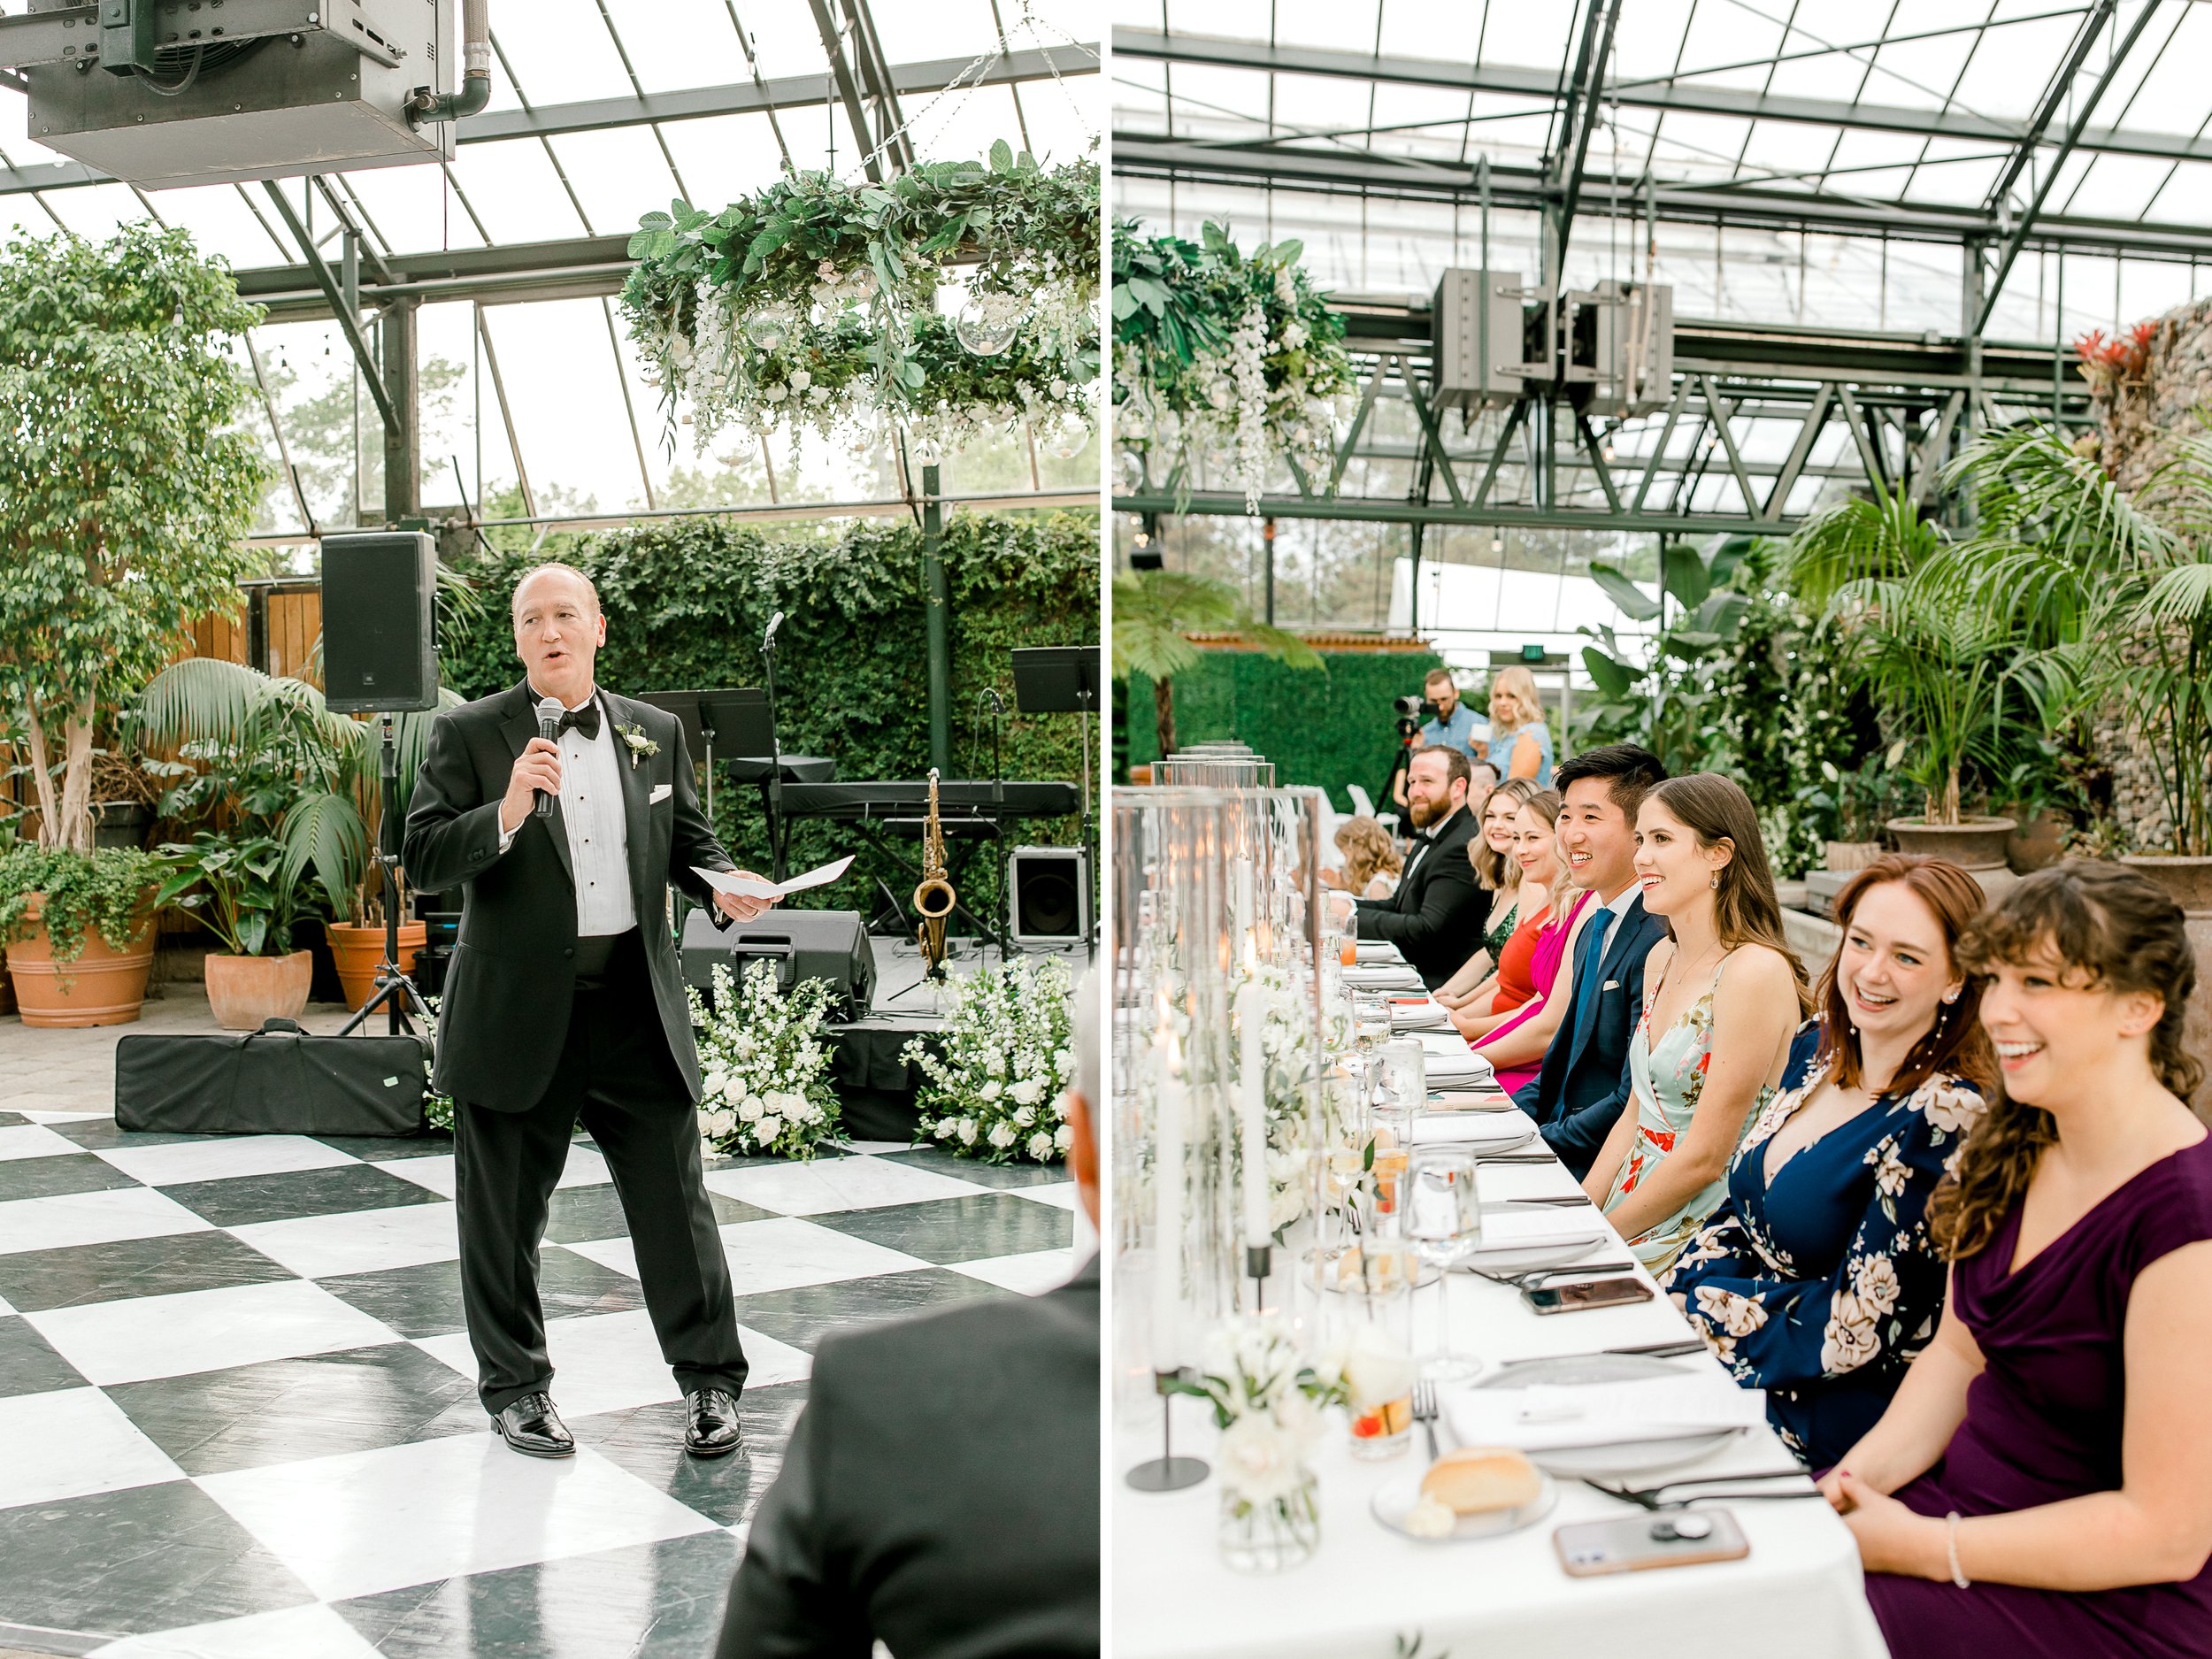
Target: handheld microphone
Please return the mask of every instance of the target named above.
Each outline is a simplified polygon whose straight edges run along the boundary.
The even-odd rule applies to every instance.
[[[773,639],[785,617],[785,612],[777,610],[772,615],[766,626],[762,649],[764,653],[772,649]]]
[[[539,734],[549,741],[557,741],[561,718],[565,711],[564,705],[556,698],[548,696],[541,699],[537,706]],[[542,818],[550,816],[554,796],[549,792],[541,789],[535,792],[534,816]]]

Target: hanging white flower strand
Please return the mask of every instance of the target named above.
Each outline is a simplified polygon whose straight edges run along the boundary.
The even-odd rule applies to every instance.
[[[1266,311],[1259,297],[1250,298],[1232,340],[1232,378],[1236,405],[1234,432],[1234,470],[1245,493],[1248,513],[1256,513],[1273,448],[1270,443],[1265,358],[1267,355]]]

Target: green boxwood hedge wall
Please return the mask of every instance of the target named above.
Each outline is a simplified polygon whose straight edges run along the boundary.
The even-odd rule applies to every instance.
[[[779,526],[769,532],[705,518],[628,527],[586,538],[560,556],[593,577],[609,626],[595,669],[601,683],[626,695],[663,689],[760,685],[760,634],[775,610],[787,613],[777,639],[779,733],[787,751],[833,757],[840,780],[920,780],[928,771],[928,725],[922,535],[910,523],[867,521],[843,527]],[[954,775],[990,776],[990,722],[973,723],[979,691],[995,686],[1013,707],[1010,647],[1095,642],[1100,612],[1097,518],[1079,513],[1004,517],[958,513],[945,526],[941,543],[950,597]],[[466,569],[486,601],[484,615],[440,641],[443,682],[472,699],[507,687],[521,677],[509,622],[509,600],[518,575],[549,554],[486,553]],[[907,903],[913,881],[860,842],[848,826],[812,821],[795,826],[790,855],[795,872],[853,850],[861,860],[844,880],[793,901],[813,907],[872,910],[878,875]],[[1002,753],[1009,779],[1077,780],[1081,752],[1078,716],[1009,714]],[[716,782],[717,827],[741,865],[767,871],[767,847],[758,789],[729,786],[726,775]],[[1080,819],[1025,820],[1010,831],[1010,843],[1075,841]],[[997,879],[980,853],[963,899],[995,903]]]
[[[1388,810],[1378,792],[1391,766],[1396,742],[1394,698],[1420,693],[1425,675],[1442,662],[1432,651],[1323,651],[1326,672],[1292,670],[1253,650],[1208,649],[1196,667],[1175,677],[1173,684],[1177,738],[1180,743],[1240,739],[1275,762],[1279,784],[1323,786],[1338,810],[1352,810],[1344,785],[1356,781]],[[1128,764],[1146,764],[1157,757],[1152,683],[1140,674],[1117,683]]]

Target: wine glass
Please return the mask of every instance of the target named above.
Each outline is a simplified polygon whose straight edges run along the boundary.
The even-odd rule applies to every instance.
[[[1475,1156],[1471,1150],[1455,1147],[1435,1147],[1414,1149],[1406,1179],[1402,1210],[1406,1236],[1412,1240],[1422,1260],[1438,1267],[1438,1349],[1422,1360],[1422,1374],[1433,1381],[1462,1382],[1480,1371],[1479,1359],[1454,1350],[1449,1333],[1449,1268],[1469,1256],[1481,1242],[1481,1221]]]

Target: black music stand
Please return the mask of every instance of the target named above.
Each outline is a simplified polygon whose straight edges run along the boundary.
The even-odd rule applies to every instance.
[[[1091,847],[1093,833],[1089,764],[1091,757],[1090,716],[1101,707],[1101,657],[1098,645],[1019,648],[1010,651],[1014,676],[1017,710],[1024,713],[1079,712],[1082,723],[1081,819],[1083,846]]]
[[[710,736],[703,724],[700,707],[701,693],[695,689],[645,693],[638,700],[676,716],[682,730],[687,756],[695,766],[703,760],[707,764],[706,811],[711,823],[713,809],[712,745]]]

